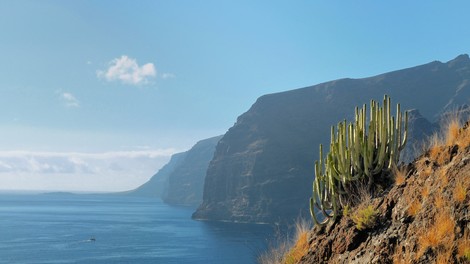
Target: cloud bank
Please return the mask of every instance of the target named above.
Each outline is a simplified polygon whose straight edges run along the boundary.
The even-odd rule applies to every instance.
[[[42,152],[20,151],[0,151],[0,189],[21,190],[60,190],[83,191],[119,191],[132,189],[142,184],[147,180],[162,166],[166,163],[175,151],[171,149],[156,150],[121,151],[94,153],[66,152]]]
[[[149,83],[150,79],[156,77],[157,73],[156,69],[153,63],[149,63],[139,66],[136,60],[125,55],[123,55],[119,58],[116,58],[111,61],[108,68],[104,71],[97,71],[97,76],[111,82],[112,81],[119,81],[122,83],[132,85],[138,85],[145,84]]]

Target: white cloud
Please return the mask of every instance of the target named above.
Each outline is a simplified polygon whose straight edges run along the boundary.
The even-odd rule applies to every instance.
[[[65,92],[61,94],[61,98],[63,101],[65,105],[65,106],[73,108],[75,107],[79,107],[80,106],[80,102],[79,101],[75,96],[70,93],[66,92]]]
[[[142,184],[147,180],[162,166],[168,161],[170,156],[175,153],[175,149],[163,149],[159,150],[117,151],[94,153],[72,152],[49,152],[27,151],[0,151],[0,189],[33,189],[56,190],[74,190],[117,191],[132,189]]]
[[[162,75],[161,73],[161,78],[164,79],[171,79],[176,77],[174,74],[170,73],[163,73]]]
[[[148,63],[141,66],[138,65],[136,60],[125,55],[118,58],[113,59],[109,64],[109,68],[104,71],[97,71],[97,75],[99,78],[103,78],[108,81],[120,81],[123,83],[133,85],[147,84],[151,78],[155,77],[157,73],[156,69],[153,63]]]

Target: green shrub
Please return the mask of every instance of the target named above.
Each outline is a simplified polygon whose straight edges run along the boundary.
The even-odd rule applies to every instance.
[[[357,230],[363,230],[368,228],[372,228],[375,224],[376,222],[376,218],[378,214],[378,210],[374,210],[373,206],[371,205],[370,205],[366,207],[358,210],[352,213],[351,218],[356,225]]]

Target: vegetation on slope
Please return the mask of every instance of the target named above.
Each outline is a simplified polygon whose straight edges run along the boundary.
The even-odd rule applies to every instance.
[[[390,173],[381,175],[396,181],[374,196],[364,195],[353,204],[344,208],[337,218],[322,226],[317,225],[304,236],[298,236],[299,240],[294,245],[303,244],[307,241],[308,248],[301,251],[306,253],[292,262],[286,256],[298,246],[284,250],[284,254],[272,261],[263,263],[470,263],[470,218],[469,214],[470,204],[470,123],[468,122],[462,127],[457,117],[449,118],[443,134],[433,136],[428,149],[412,163],[405,166],[395,167]]]

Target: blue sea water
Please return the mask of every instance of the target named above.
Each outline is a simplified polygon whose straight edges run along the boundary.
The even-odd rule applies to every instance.
[[[266,225],[242,224],[194,221],[190,219],[193,210],[188,208],[167,206],[158,199],[99,195],[26,195],[0,194],[0,263],[205,263],[222,263],[226,264],[255,263],[257,256],[265,250],[273,233],[273,227]]]

